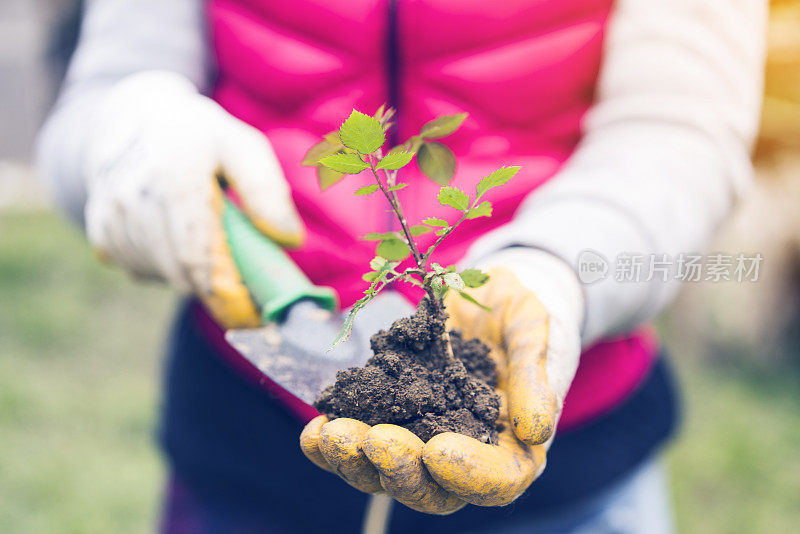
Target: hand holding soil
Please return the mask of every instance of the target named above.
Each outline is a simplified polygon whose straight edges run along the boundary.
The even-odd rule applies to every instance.
[[[418,285],[427,293],[413,316],[397,320],[388,331],[380,331],[371,337],[372,358],[363,367],[340,370],[334,384],[325,389],[313,405],[323,414],[308,424],[300,437],[301,449],[317,466],[338,474],[353,487],[368,493],[384,492],[417,511],[448,515],[469,503],[485,506],[507,505],[518,497],[544,468],[546,446],[555,428],[559,403],[547,380],[546,366],[548,314],[536,297],[509,271],[498,269],[491,276],[476,269],[457,270],[455,266],[444,267],[429,261],[437,246],[465,220],[492,216],[492,203],[483,196],[492,189],[503,185],[518,173],[520,167],[502,167],[477,182],[474,197],[449,184],[456,168],[453,153],[437,140],[454,132],[466,118],[466,114],[439,117],[422,126],[419,134],[383,153],[394,110],[381,108],[372,117],[354,110],[338,131],[330,133],[307,153],[304,164],[317,166],[320,185],[325,190],[347,175],[369,170],[376,182],[355,191],[356,196],[381,192],[398,220],[401,231],[367,234],[364,239],[378,241],[376,255],[363,279],[370,285],[354,305],[333,345],[344,342],[350,334],[355,315],[381,291],[397,281]],[[436,197],[440,204],[456,210],[451,220],[429,217],[416,226],[408,223],[396,191],[409,185],[398,181],[398,172],[416,157],[420,170],[441,187]],[[414,237],[432,231],[438,236],[426,250],[421,249]],[[414,265],[403,270],[400,263],[411,256]]]
[[[374,426],[352,418],[342,417],[329,421],[326,415],[319,416],[307,425],[300,438],[302,450],[315,464],[337,474],[357,489],[371,493],[384,491],[400,502],[418,511],[437,514],[452,513],[468,503],[485,506],[507,505],[522,494],[544,468],[546,449],[555,427],[559,406],[555,395],[548,385],[545,368],[548,328],[547,312],[533,293],[525,288],[508,270],[493,269],[488,284],[469,293],[492,309],[487,312],[452,294],[444,301],[449,316],[447,327],[460,332],[462,340],[478,338],[490,348],[489,355],[496,366],[497,392],[502,400],[497,421],[499,433],[494,444],[455,432],[437,433],[425,442],[407,428],[393,424],[378,424]],[[391,403],[392,387],[383,390],[387,401]],[[453,342],[455,353],[463,341]],[[378,333],[375,338],[385,339],[387,333]]]

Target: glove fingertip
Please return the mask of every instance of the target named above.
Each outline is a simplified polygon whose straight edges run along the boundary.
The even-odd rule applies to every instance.
[[[509,417],[513,431],[519,440],[528,445],[541,445],[550,439],[555,432],[558,409],[558,403],[555,395],[548,387],[540,391],[529,391],[529,398],[522,402],[518,399],[511,399],[509,405]]]
[[[320,415],[309,422],[304,428],[300,435],[299,440],[301,450],[306,457],[313,463],[324,470],[331,472],[336,472],[333,468],[325,459],[320,450],[320,434],[322,425],[328,422],[328,418],[324,415]]]
[[[511,417],[512,427],[517,438],[524,443],[531,446],[540,445],[544,443],[552,437],[555,429],[553,418],[548,415],[538,417],[534,417],[523,423],[516,417]]]
[[[379,479],[378,472],[364,453],[361,446],[362,441],[370,426],[358,420],[346,418],[338,418],[321,426],[319,448],[324,458],[347,483],[361,491],[367,493],[376,493],[384,491]]]

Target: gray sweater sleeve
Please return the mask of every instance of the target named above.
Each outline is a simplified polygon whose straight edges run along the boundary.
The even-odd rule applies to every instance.
[[[470,251],[471,262],[511,245],[527,245],[552,252],[577,268],[582,251],[592,250],[608,260],[611,271],[606,278],[585,286],[586,313],[585,344],[613,332],[624,331],[656,314],[673,297],[678,285],[674,279],[642,278],[637,281],[617,280],[614,271],[615,258],[626,253],[647,257],[665,254],[674,260],[680,253],[692,254],[706,249],[716,228],[751,182],[750,146],[757,132],[761,95],[767,4],[765,0],[619,0],[616,4],[608,34],[596,103],[584,123],[585,135],[571,160],[548,184],[528,196],[511,223],[481,239]]]
[[[89,0],[86,5],[79,42],[68,69],[65,81],[56,104],[39,135],[36,153],[40,176],[62,208],[77,222],[83,223],[83,211],[86,200],[82,162],[89,129],[94,111],[110,87],[129,74],[145,70],[169,70],[186,76],[201,90],[205,84],[207,60],[203,4],[201,0]]]

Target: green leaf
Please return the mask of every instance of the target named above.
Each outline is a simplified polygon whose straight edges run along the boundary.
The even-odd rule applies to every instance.
[[[387,273],[393,270],[399,265],[400,261],[387,261],[380,270],[380,272],[385,273]]]
[[[458,273],[445,273],[442,277],[444,281],[447,286],[456,290],[460,290],[464,289],[465,285],[464,281],[461,278]]]
[[[425,140],[420,136],[413,136],[409,139],[402,145],[406,151],[410,153],[417,154],[421,146],[424,144]]]
[[[379,149],[385,143],[385,134],[382,126],[379,120],[354,109],[351,114],[341,126],[339,131],[341,139],[344,145],[357,151],[363,154],[369,154]]]
[[[388,154],[376,165],[376,169],[396,170],[400,169],[409,163],[413,158],[415,154],[399,152],[401,153],[394,153]]]
[[[348,339],[352,331],[353,324],[356,314],[365,307],[368,302],[373,299],[376,293],[374,292],[358,300],[352,307],[349,313],[332,344],[330,348],[326,349],[329,351]]]
[[[311,166],[316,166],[321,158],[337,153],[341,150],[342,146],[333,145],[323,140],[322,142],[318,143],[311,147],[305,155],[301,163],[302,165]]]
[[[476,299],[464,291],[459,291],[459,295],[466,300],[476,305],[486,311],[491,311],[492,309],[476,300]]]
[[[395,113],[395,108],[386,108],[385,104],[381,105],[373,116],[381,123],[381,124],[385,131],[389,125],[389,122]]]
[[[429,227],[422,225],[414,225],[409,228],[409,229],[412,235],[415,236],[421,235],[429,232],[433,230]]]
[[[462,271],[460,275],[466,286],[470,288],[476,288],[485,284],[489,279],[489,275],[482,271],[477,269],[470,268]]]
[[[374,271],[370,271],[361,276],[364,281],[371,282],[375,281],[382,273]]]
[[[370,167],[356,154],[333,154],[320,159],[320,163],[326,167],[335,171],[348,174],[356,174]]]
[[[378,245],[376,250],[376,254],[388,260],[400,261],[406,258],[410,253],[410,248],[405,242],[396,237],[392,237],[394,238],[381,241]]]
[[[488,201],[483,201],[469,211],[466,219],[473,219],[481,217],[490,217],[492,214],[492,204]]]
[[[403,145],[398,145],[390,149],[386,154],[386,156],[394,154],[403,153],[409,152],[406,145],[402,144]]]
[[[317,166],[317,176],[321,191],[323,191],[330,187],[342,179],[345,175],[345,174],[338,172],[321,165]]]
[[[447,291],[448,287],[444,281],[442,277],[437,275],[431,279],[431,286],[434,292],[434,296],[438,299],[442,299],[445,295]]]
[[[450,230],[450,227],[446,227],[448,228],[444,228],[437,230],[436,229],[435,235],[440,236],[444,235],[446,233]]]
[[[389,262],[384,258],[375,256],[370,262],[370,268],[377,271],[382,270]]]
[[[461,114],[442,116],[435,119],[423,125],[420,131],[421,136],[428,139],[441,138],[449,135],[456,131],[461,125],[468,115],[466,112]]]
[[[469,206],[469,197],[464,192],[454,187],[446,186],[441,188],[437,196],[438,201],[442,205],[452,207],[461,211],[467,210]]]
[[[340,146],[343,148],[344,146],[339,135],[339,131],[338,130],[327,133],[323,136],[323,140],[327,142],[332,145]]]
[[[302,165],[313,166],[317,165],[322,158],[339,152],[344,146],[339,143],[333,144],[325,140],[324,140],[311,147],[305,155],[301,163]]]
[[[451,150],[444,145],[438,142],[426,142],[421,145],[417,153],[417,163],[422,173],[439,185],[448,185],[454,176],[456,162],[455,157]]]
[[[477,192],[477,199],[481,198],[486,191],[490,189],[504,184],[510,180],[520,170],[520,166],[513,166],[511,167],[502,167],[481,179],[476,188]]]
[[[428,218],[422,221],[422,222],[427,225],[431,226],[440,227],[445,227],[449,226],[449,223],[445,220],[437,218]]]
[[[431,267],[436,274],[441,274],[445,273],[445,269],[438,263],[435,262],[431,263]]]
[[[385,233],[368,233],[360,239],[367,240],[388,240],[398,238],[397,234],[394,232],[389,232]],[[377,270],[381,267],[378,267],[374,270]]]
[[[402,275],[401,280],[421,288],[423,287],[423,285],[419,280],[415,278],[411,275]]]
[[[370,184],[372,185],[365,186],[358,189],[354,194],[360,196],[368,195],[373,193],[377,191],[379,187],[378,186],[377,184]]]
[[[400,190],[408,186],[409,185],[405,183],[401,183],[393,186],[388,189],[389,191],[393,191]]]

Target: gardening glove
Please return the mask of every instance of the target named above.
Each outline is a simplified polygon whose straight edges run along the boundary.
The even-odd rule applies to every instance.
[[[267,139],[258,131],[235,118],[202,94],[186,79],[170,72],[150,71],[129,76],[112,88],[96,113],[85,158],[88,199],[85,216],[88,238],[100,257],[123,266],[137,277],[164,280],[182,291],[196,293],[224,328],[258,326],[260,315],[243,284],[230,253],[221,221],[224,194],[219,180],[226,184],[240,200],[242,210],[262,233],[281,244],[293,247],[301,242],[303,230],[279,164]]]
[[[438,434],[425,443],[409,431],[396,425],[380,424],[371,427],[353,419],[340,418],[329,422],[325,416],[316,417],[306,427],[300,437],[301,448],[308,458],[318,466],[338,474],[354,487],[366,492],[385,492],[400,502],[418,511],[436,514],[452,513],[468,503],[485,506],[507,505],[521,495],[545,467],[546,452],[552,441],[565,396],[577,367],[580,350],[580,324],[583,313],[582,293],[574,273],[566,264],[545,252],[528,249],[507,249],[484,261],[481,266],[489,269],[490,282],[469,293],[492,310],[487,312],[451,293],[445,301],[450,318],[447,326],[463,331],[465,337],[478,337],[487,344],[496,363],[499,377],[497,390],[501,397],[500,424],[504,427],[495,446],[455,433]]]

